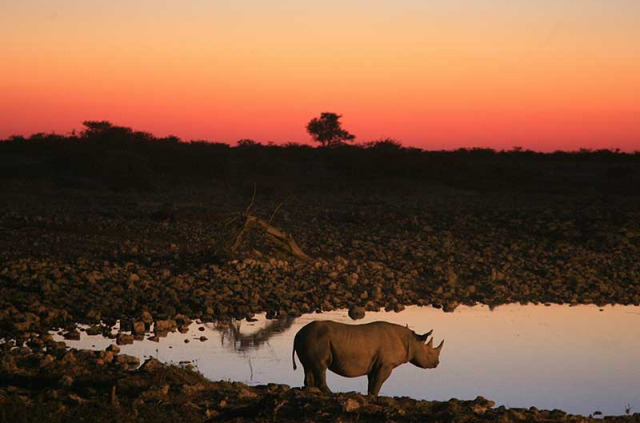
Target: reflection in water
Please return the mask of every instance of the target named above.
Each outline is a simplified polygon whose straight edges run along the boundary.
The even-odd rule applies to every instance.
[[[486,306],[460,307],[450,314],[428,307],[409,307],[401,313],[368,313],[360,323],[382,320],[408,326],[420,334],[433,328],[436,338],[447,338],[438,369],[422,371],[412,366],[397,367],[379,394],[441,400],[453,398],[470,399],[482,395],[508,407],[535,407],[547,409],[559,408],[574,413],[587,415],[599,410],[606,414],[624,414],[627,404],[638,410],[640,405],[640,307],[626,306],[529,306],[507,305],[491,311]],[[213,324],[193,324],[188,333],[173,332],[158,342],[144,341],[122,346],[122,351],[142,358],[152,356],[166,362],[192,361],[206,377],[215,380],[236,380],[252,384],[283,383],[293,386],[302,386],[303,374],[301,367],[294,373],[291,362],[292,340],[299,328],[314,320],[330,320],[352,323],[345,310],[321,314],[304,315],[296,319],[269,321],[262,316],[258,321],[237,323],[227,328],[218,328]],[[329,373],[327,377],[331,390],[367,392],[367,377],[345,378]],[[85,335],[81,341],[66,341],[72,347],[102,349],[114,341],[102,337]],[[197,340],[204,335],[208,339],[205,343]]]
[[[227,337],[231,340],[231,344],[236,351],[243,352],[248,350],[260,348],[264,344],[268,344],[269,339],[274,336],[283,333],[292,326],[295,321],[295,317],[288,316],[274,320],[267,321],[266,325],[253,333],[243,334],[241,331],[243,321],[235,321],[227,325],[217,325],[215,328],[221,332],[221,341],[224,346]]]

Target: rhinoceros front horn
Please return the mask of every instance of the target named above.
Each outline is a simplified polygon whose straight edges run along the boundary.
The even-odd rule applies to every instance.
[[[444,342],[444,340],[438,345],[439,346],[434,349],[437,351],[438,351],[438,354],[440,352],[443,346]]]

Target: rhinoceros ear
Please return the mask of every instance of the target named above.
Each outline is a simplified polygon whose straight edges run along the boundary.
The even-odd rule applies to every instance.
[[[428,337],[432,334],[433,330],[433,329],[428,332],[422,335],[417,335],[418,339],[423,342],[427,340]]]

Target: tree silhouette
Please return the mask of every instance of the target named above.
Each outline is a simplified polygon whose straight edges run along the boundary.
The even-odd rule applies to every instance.
[[[353,141],[355,136],[342,128],[339,120],[342,116],[335,113],[327,112],[322,112],[320,118],[313,118],[307,125],[306,129],[316,142],[320,142],[322,146],[332,146],[341,144],[346,141]]]

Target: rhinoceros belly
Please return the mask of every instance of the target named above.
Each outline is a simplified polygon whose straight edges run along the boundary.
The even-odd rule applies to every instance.
[[[371,357],[366,357],[356,353],[339,353],[334,352],[332,355],[332,359],[328,368],[333,372],[344,377],[356,377],[368,374],[371,369]]]

